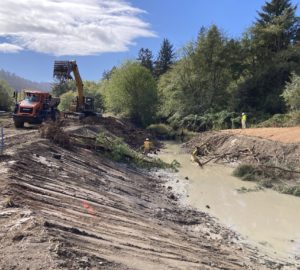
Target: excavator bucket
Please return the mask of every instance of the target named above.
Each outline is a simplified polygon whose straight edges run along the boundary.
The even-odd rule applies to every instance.
[[[54,64],[53,77],[57,79],[61,82],[63,82],[67,80],[73,79],[71,75],[73,62],[69,61],[55,61]]]

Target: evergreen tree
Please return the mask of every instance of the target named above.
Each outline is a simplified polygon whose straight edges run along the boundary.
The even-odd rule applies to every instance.
[[[168,70],[174,62],[175,54],[174,55],[173,45],[170,43],[168,39],[164,39],[160,49],[158,57],[155,63],[155,75],[158,77],[167,72]]]
[[[102,75],[102,79],[105,80],[109,80],[111,77],[114,71],[117,69],[116,66],[114,66],[109,70],[104,70],[103,74]]]
[[[225,109],[229,99],[227,90],[232,80],[237,80],[238,76],[242,73],[241,61],[238,56],[239,52],[237,50],[238,44],[228,40],[215,25],[207,30],[202,28],[199,34],[197,43],[184,48],[185,56],[174,65],[172,69],[160,77],[159,82],[159,91],[161,95],[162,105],[160,109],[160,114],[168,117],[173,114],[184,116],[191,114],[200,115],[210,110],[216,111]]]
[[[258,14],[259,16],[254,25],[248,33],[248,37],[242,40],[243,48],[247,53],[245,65],[248,65],[248,76],[238,87],[236,91],[236,109],[240,110],[259,111],[272,114],[285,112],[286,107],[281,96],[285,85],[292,71],[299,71],[300,55],[299,45],[297,45],[297,32],[299,32],[299,19],[295,14],[297,6],[293,5],[290,0],[268,0]]]
[[[255,39],[259,48],[267,50],[269,52],[265,57],[269,57],[271,53],[276,53],[282,50],[287,49],[289,45],[295,43],[297,38],[297,33],[299,29],[299,18],[295,14],[297,6],[292,5],[290,0],[271,0],[270,2],[266,2],[262,8],[262,12],[258,12],[259,17],[252,30]],[[266,50],[262,52],[266,54]]]
[[[137,59],[141,64],[143,66],[150,70],[151,73],[153,73],[153,56],[151,50],[150,51],[147,47],[146,49],[142,48],[141,48],[138,54],[138,58]]]
[[[194,66],[196,70],[196,74],[199,78],[199,82],[198,91],[201,96],[205,95],[206,97],[207,106],[212,107],[215,109],[219,109],[227,105],[224,99],[225,91],[231,79],[228,71],[230,63],[228,53],[230,52],[227,39],[225,37],[217,27],[218,26],[213,25],[206,31],[202,29],[199,35],[197,45],[193,59]],[[205,91],[200,94],[200,89],[201,87]]]

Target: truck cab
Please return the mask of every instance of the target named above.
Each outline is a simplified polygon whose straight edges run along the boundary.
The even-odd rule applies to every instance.
[[[13,116],[14,121],[16,128],[20,128],[24,127],[24,123],[35,124],[40,124],[44,121],[49,117],[54,118],[57,110],[56,109],[60,101],[52,98],[50,94],[45,92],[34,90],[24,90],[24,99],[19,102],[16,102],[16,104]]]

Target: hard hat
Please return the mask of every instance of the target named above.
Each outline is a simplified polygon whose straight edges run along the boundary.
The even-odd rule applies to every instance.
[[[242,115],[246,114],[244,113],[243,111]]]
[[[146,141],[149,141],[149,138],[146,138]]]

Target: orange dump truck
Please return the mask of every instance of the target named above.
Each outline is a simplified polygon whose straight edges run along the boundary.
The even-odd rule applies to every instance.
[[[48,93],[40,91],[32,90],[25,90],[24,93],[25,97],[21,102],[16,102],[15,109],[13,114],[13,118],[14,122],[16,128],[20,128],[24,127],[24,123],[35,124],[40,124],[47,119],[51,119],[55,121],[59,114],[57,107],[60,101],[59,98],[54,98]]]

